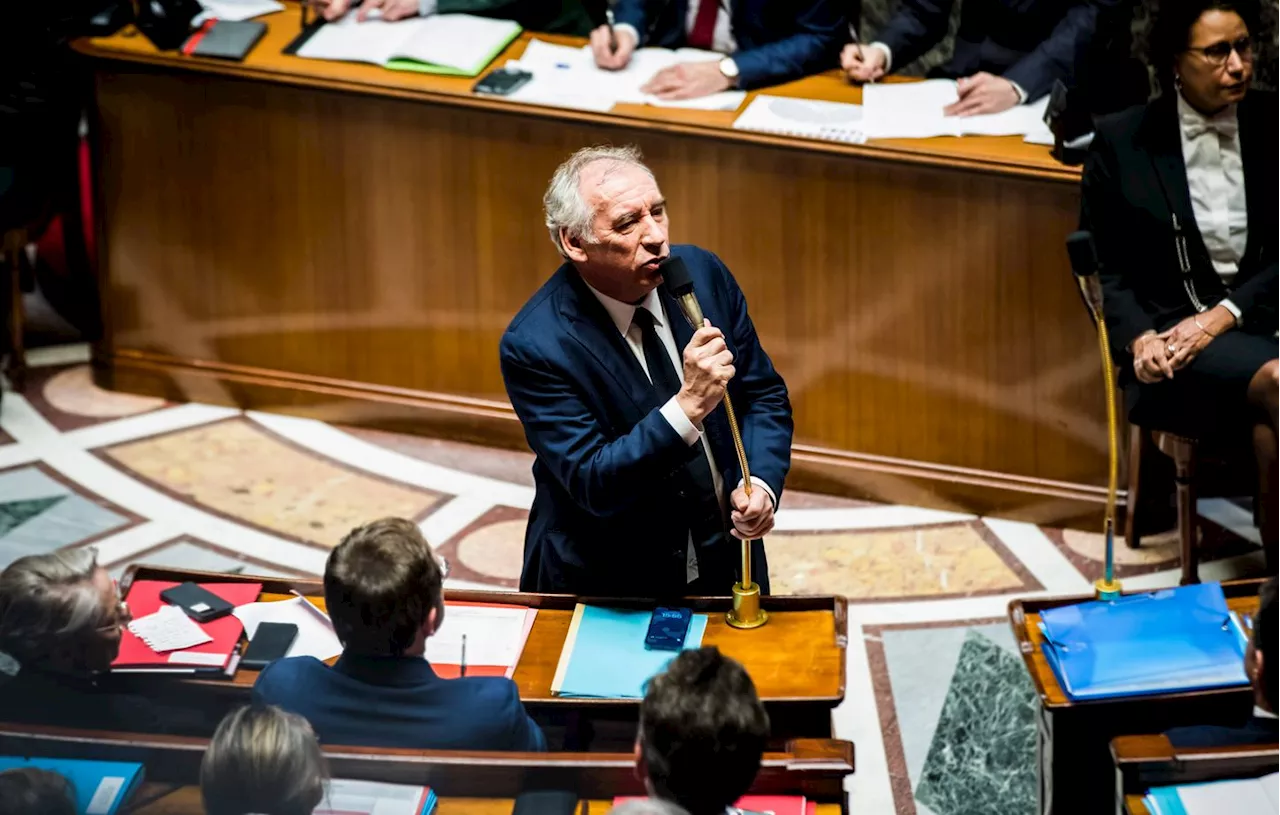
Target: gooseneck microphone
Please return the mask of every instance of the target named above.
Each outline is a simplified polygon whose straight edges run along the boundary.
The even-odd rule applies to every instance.
[[[1088,231],[1076,231],[1067,238],[1066,247],[1076,282],[1096,324],[1103,373],[1106,404],[1109,460],[1107,500],[1104,519],[1105,555],[1104,577],[1095,583],[1095,591],[1098,598],[1104,600],[1119,599],[1122,585],[1114,578],[1114,547],[1115,509],[1118,484],[1118,451],[1115,380],[1103,304],[1103,295],[1099,275],[1099,265],[1092,233]]]
[[[733,586],[733,608],[726,616],[726,622],[733,627],[743,629],[757,628],[768,621],[768,613],[760,607],[760,587],[752,580],[751,563],[751,541],[743,539],[741,546],[741,582]],[[671,256],[658,267],[665,289],[678,303],[686,319],[695,331],[703,326],[704,315],[694,291],[693,280],[684,261],[680,257]],[[749,497],[753,489],[747,457],[736,415],[727,390],[722,399],[743,478],[743,489]]]

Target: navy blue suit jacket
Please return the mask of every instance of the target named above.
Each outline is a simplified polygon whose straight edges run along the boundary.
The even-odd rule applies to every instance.
[[[546,741],[541,730],[526,713],[514,682],[504,677],[471,677],[445,680],[437,676],[426,660],[420,657],[363,657],[344,655],[331,667],[312,657],[285,658],[269,664],[256,681],[252,694],[254,703],[275,705],[307,718],[322,743],[349,746],[369,746],[415,749],[546,751]]]
[[[833,0],[731,0],[731,30],[738,49],[733,58],[739,69],[739,86],[747,89],[784,82],[836,67],[839,50],[846,38],[843,5]],[[617,0],[614,10],[616,22],[633,25],[640,35],[640,45],[675,48],[687,46],[686,20],[689,0],[662,0],[661,4],[648,0]]]
[[[1280,731],[1278,719],[1254,716],[1244,725],[1240,727],[1210,726],[1189,726],[1170,729],[1165,735],[1174,747],[1218,747],[1275,744],[1280,740]]]
[[[699,450],[686,444],[659,412],[661,405],[642,367],[606,312],[571,264],[564,264],[515,316],[501,342],[501,366],[507,391],[537,458],[533,468],[536,490],[526,534],[521,590],[607,596],[682,596],[685,592],[689,516],[679,511],[687,497],[674,474]],[[764,480],[780,500],[789,466],[793,425],[787,389],[759,342],[742,292],[724,264],[712,252],[679,244],[670,251],[685,260],[706,318],[723,331],[737,371],[728,388],[736,409],[752,475]],[[728,493],[742,478],[722,405],[704,421],[704,431]],[[699,554],[700,579],[712,581],[717,593],[727,594],[736,578],[739,544],[731,538]],[[674,300],[662,290],[661,296],[678,348],[684,349],[693,333]],[[768,586],[763,547],[756,543],[753,576],[765,592]]]
[[[1117,0],[964,0],[952,58],[935,72],[950,77],[969,76],[982,70],[1020,84],[1032,102],[1049,92],[1057,78],[1072,86],[1077,66],[1096,29],[1099,5],[1112,6]],[[954,0],[901,0],[901,6],[875,39],[892,49],[892,68],[902,69],[938,44],[946,34]]]

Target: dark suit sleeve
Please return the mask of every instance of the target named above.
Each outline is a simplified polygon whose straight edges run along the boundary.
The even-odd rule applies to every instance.
[[[646,36],[648,25],[645,0],[617,0],[613,7],[615,18],[615,25],[628,24],[635,28],[640,39],[638,47],[646,45]]]
[[[547,745],[545,735],[536,722],[529,716],[520,699],[517,687],[511,682],[509,708],[511,712],[511,728],[508,749],[515,751],[534,752],[547,752]]]
[[[794,33],[779,40],[733,54],[733,58],[739,70],[739,86],[748,89],[789,81],[834,67],[837,51],[845,37],[844,28],[845,18],[838,4],[832,0],[789,0],[796,7]]]
[[[1104,129],[1099,128],[1092,143],[1083,179],[1081,227],[1092,231],[1100,265],[1100,278],[1103,290],[1105,316],[1113,355],[1119,357],[1127,354],[1127,348],[1138,335],[1155,328],[1150,316],[1140,304],[1128,279],[1131,269],[1125,246],[1134,231],[1128,228],[1128,209],[1119,180],[1121,171],[1114,145]]]
[[[533,349],[507,333],[500,347],[501,368],[510,400],[523,425],[529,445],[578,505],[595,516],[606,517],[624,510],[647,493],[647,485],[666,476],[689,456],[689,447],[656,408],[652,410],[627,433],[611,441],[582,396],[580,386],[568,372],[548,363]]]
[[[1230,293],[1229,298],[1242,312],[1242,325],[1249,325],[1251,312],[1255,312],[1255,307],[1262,306],[1274,310],[1277,296],[1277,264],[1274,260]]]
[[[877,33],[874,39],[888,46],[892,54],[891,69],[900,70],[924,54],[940,42],[947,32],[954,0],[902,0],[901,6],[883,30]]]
[[[789,396],[785,383],[760,343],[748,311],[745,297],[738,284],[718,257],[711,255],[721,276],[727,293],[728,311],[732,318],[731,335],[738,352],[734,363],[736,370],[731,392],[738,417],[752,475],[767,482],[780,504],[786,477],[790,468],[791,446],[794,426]]]
[[[1034,50],[1005,71],[1003,77],[1021,86],[1026,93],[1028,102],[1035,101],[1049,92],[1055,80],[1061,79],[1065,82],[1073,76],[1078,61],[1082,56],[1095,32],[1098,17],[1099,5],[1113,6],[1116,0],[1078,0],[1058,23],[1049,37]]]

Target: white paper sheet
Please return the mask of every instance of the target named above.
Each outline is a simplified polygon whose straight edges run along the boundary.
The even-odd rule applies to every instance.
[[[1043,117],[1048,101],[1047,96],[1030,105],[1019,105],[1000,113],[964,117],[944,116],[943,109],[958,99],[956,84],[953,80],[938,79],[907,83],[870,84],[863,87],[864,128],[870,138],[929,138],[939,136],[985,135],[992,136],[1025,135],[1044,131]]]
[[[319,806],[313,811],[313,815],[418,815],[426,792],[423,787],[375,782],[332,779],[326,782],[326,793]]]
[[[556,99],[583,99],[591,110],[604,105],[604,111],[616,103],[647,104],[655,106],[710,110],[736,110],[745,98],[745,91],[727,91],[689,100],[668,101],[643,93],[641,89],[659,70],[679,63],[713,61],[723,58],[722,54],[694,49],[673,50],[654,48],[637,49],[626,69],[614,71],[597,68],[589,48],[559,45],[533,39],[515,65],[535,75],[531,82],[508,98],[540,104],[553,104]]]
[[[863,143],[867,138],[862,129],[862,109],[858,105],[766,95],[758,95],[734,123],[734,129],[783,134],[850,143]]]
[[[157,653],[181,650],[214,641],[210,636],[178,606],[166,605],[154,613],[132,621],[128,625],[129,630]]]
[[[443,624],[438,631],[427,640],[425,658],[431,663],[459,665],[462,653],[462,637],[466,635],[466,665],[471,666],[512,666],[518,661],[524,644],[527,609],[447,605]]]
[[[199,25],[208,19],[213,18],[225,21],[242,21],[280,11],[285,8],[283,4],[274,0],[201,0],[201,5],[205,10],[193,19],[192,24]]]
[[[244,625],[247,637],[251,640],[262,622],[292,623],[298,627],[298,634],[285,656],[311,656],[324,661],[342,653],[342,646],[335,634],[328,617],[304,598],[299,596],[289,600],[273,602],[255,602],[238,607],[232,612]]]
[[[1233,780],[1182,786],[1178,787],[1178,796],[1187,815],[1220,815],[1225,812],[1234,815],[1275,815],[1277,808],[1277,785],[1280,781],[1280,776],[1274,773],[1261,778]]]

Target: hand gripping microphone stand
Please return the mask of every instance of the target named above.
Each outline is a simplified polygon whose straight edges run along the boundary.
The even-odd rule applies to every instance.
[[[758,628],[768,622],[768,614],[760,606],[760,587],[752,580],[751,547],[752,541],[744,539],[741,543],[741,581],[733,586],[733,608],[726,615],[726,622],[732,627],[742,629]],[[685,264],[679,257],[672,257],[662,264],[660,271],[667,291],[677,300],[685,317],[695,331],[703,326],[704,317],[693,289],[693,283]],[[743,479],[743,489],[749,497],[753,488],[747,458],[735,412],[727,390],[723,401]]]
[[[1067,238],[1067,248],[1073,272],[1086,304],[1095,320],[1103,370],[1106,405],[1109,461],[1107,498],[1104,524],[1105,546],[1104,577],[1095,582],[1095,593],[1099,600],[1115,600],[1121,596],[1122,588],[1120,582],[1114,578],[1114,541],[1118,462],[1116,400],[1114,373],[1103,306],[1103,298],[1098,273],[1098,261],[1091,231],[1076,231]],[[1128,465],[1135,468],[1139,462],[1133,461]]]

